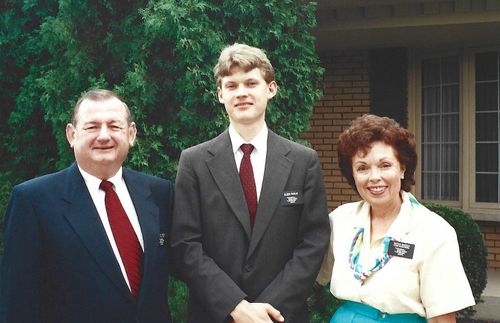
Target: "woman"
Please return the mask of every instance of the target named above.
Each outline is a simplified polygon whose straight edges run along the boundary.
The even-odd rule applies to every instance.
[[[317,281],[323,284],[331,283],[330,289],[334,296],[347,301],[340,307],[332,318],[331,323],[399,322],[403,323],[420,322],[455,322],[455,311],[475,304],[471,290],[460,260],[459,248],[455,231],[446,221],[420,204],[409,192],[414,183],[414,175],[417,159],[414,136],[392,119],[370,115],[365,115],[353,121],[350,127],[341,134],[338,141],[339,164],[343,175],[359,194],[363,201],[342,205],[329,214],[332,233],[330,248]]]

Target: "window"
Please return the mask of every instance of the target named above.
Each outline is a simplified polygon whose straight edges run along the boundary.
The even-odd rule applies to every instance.
[[[459,66],[458,57],[454,56],[424,59],[422,63],[421,132],[422,190],[421,194],[423,199],[457,201],[459,197],[459,77]]]
[[[418,198],[460,208],[469,213],[477,220],[500,221],[500,47],[478,48],[459,50],[450,49],[437,52],[422,50],[412,52],[409,74],[410,80],[408,107],[410,129],[415,131],[419,157],[419,167],[417,171],[415,193]]]
[[[475,198],[476,202],[500,202],[500,165],[499,167],[500,143],[499,139],[500,125],[499,84],[500,76],[499,68],[500,52],[487,52],[475,54],[475,118],[476,122],[475,127],[475,149],[476,153],[475,160],[475,175],[476,191]]]

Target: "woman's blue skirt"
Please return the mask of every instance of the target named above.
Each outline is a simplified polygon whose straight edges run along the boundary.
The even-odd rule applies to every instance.
[[[346,301],[335,313],[329,323],[373,323],[378,322],[401,323],[426,323],[427,319],[416,314],[390,314],[382,312],[375,308],[368,305],[356,302]]]

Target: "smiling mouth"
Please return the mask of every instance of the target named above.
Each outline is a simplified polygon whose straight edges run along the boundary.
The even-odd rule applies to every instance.
[[[374,194],[381,194],[388,188],[385,186],[380,186],[376,187],[371,187],[367,188],[368,191]]]
[[[252,103],[248,102],[243,102],[235,104],[235,107],[239,108],[243,107],[247,107],[253,105]]]

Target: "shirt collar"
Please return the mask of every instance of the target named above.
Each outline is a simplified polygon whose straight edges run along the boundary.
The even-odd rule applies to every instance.
[[[78,165],[79,170],[83,177],[85,182],[89,188],[95,191],[95,190],[99,190],[99,187],[102,181],[102,180],[90,174],[85,171],[79,166]],[[120,167],[116,174],[107,180],[113,183],[113,184],[116,188],[119,184],[122,178],[122,167]]]
[[[390,227],[385,235],[392,237],[396,239],[400,239],[407,234],[410,228],[410,223],[413,211],[413,207],[410,198],[410,194],[404,191],[401,191],[401,195],[403,201],[398,215]],[[370,228],[370,206],[366,201],[362,201],[360,205],[356,210],[356,214],[355,215],[357,220],[354,223],[353,227],[357,229],[358,228],[363,227],[369,232],[368,228]]]
[[[400,211],[397,217],[394,221],[385,236],[390,236],[396,239],[400,239],[409,232],[410,228],[410,223],[412,218],[413,212],[413,206],[410,200],[410,193],[404,192],[406,191],[401,191],[401,196],[403,201],[401,206]]]
[[[251,141],[247,142],[241,137],[231,124],[229,126],[229,135],[232,143],[233,155],[239,149],[242,144],[249,143],[253,145],[255,150],[259,152],[266,152],[267,148],[268,129],[266,123],[260,131]]]

